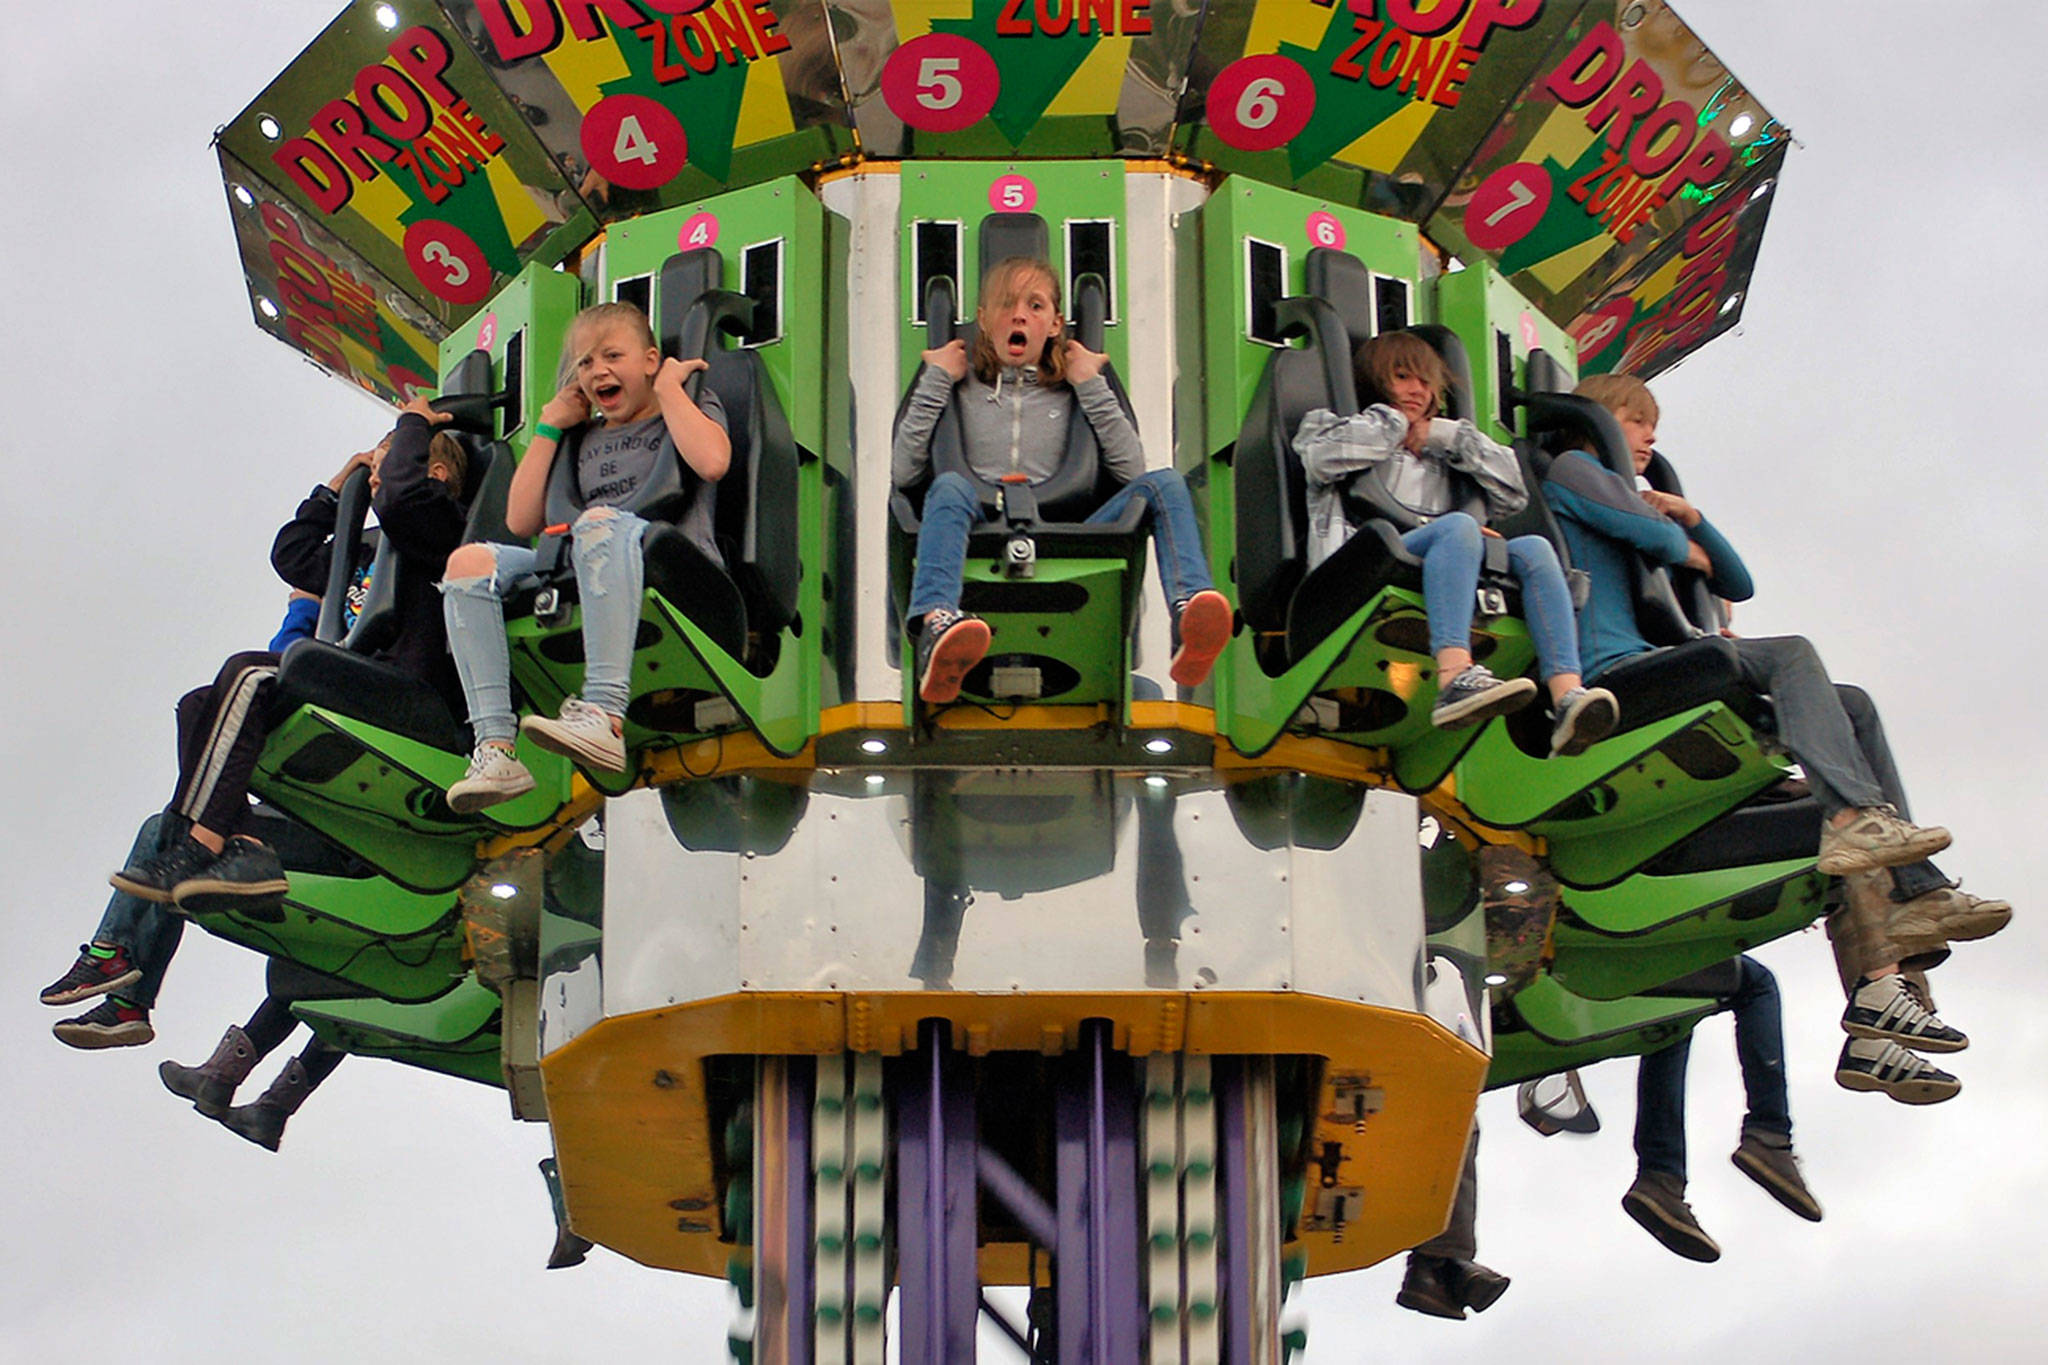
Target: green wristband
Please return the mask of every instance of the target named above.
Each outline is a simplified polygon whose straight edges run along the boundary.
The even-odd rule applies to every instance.
[[[535,426],[535,435],[559,442],[563,434],[562,430],[544,422],[537,422]]]

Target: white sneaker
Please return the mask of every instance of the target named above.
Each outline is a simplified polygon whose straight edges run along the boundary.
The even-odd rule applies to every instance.
[[[510,750],[497,744],[485,743],[475,747],[466,775],[447,790],[448,806],[458,814],[468,814],[515,798],[533,790],[536,782],[529,770],[515,758]]]
[[[522,720],[521,729],[541,748],[564,755],[588,767],[615,773],[627,771],[627,756],[623,739],[613,729],[611,715],[576,696],[564,702],[557,719],[529,716]]]

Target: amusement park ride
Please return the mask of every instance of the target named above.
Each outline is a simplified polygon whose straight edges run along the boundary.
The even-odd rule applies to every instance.
[[[1413,326],[1451,361],[1462,411],[1536,470],[1553,450],[1591,448],[1633,475],[1611,418],[1568,392],[1580,374],[1661,371],[1737,322],[1788,135],[1659,0],[356,0],[218,136],[218,149],[257,324],[343,380],[390,401],[436,392],[471,448],[471,538],[503,540],[504,489],[551,393],[569,319],[592,301],[639,303],[670,355],[706,357],[734,435],[716,514],[730,572],[707,582],[650,557],[621,779],[521,746],[539,789],[477,815],[449,809],[470,737],[434,693],[374,661],[380,607],[287,653],[257,784],[291,873],[283,922],[202,912],[208,930],[270,956],[273,984],[331,1045],[506,1088],[514,1117],[551,1126],[560,1237],[736,1285],[735,1357],[763,1362],[881,1362],[892,1293],[902,1361],[971,1361],[987,1285],[1031,1285],[1030,1321],[998,1323],[1032,1361],[1279,1362],[1294,1348],[1279,1311],[1294,1280],[1372,1265],[1444,1227],[1480,1092],[1662,1045],[1718,1006],[1735,953],[1805,926],[1824,909],[1812,801],[1757,801],[1783,777],[1700,584],[1640,565],[1640,619],[1663,650],[1608,674],[1623,726],[1581,756],[1548,760],[1540,719],[1438,731],[1417,562],[1376,533],[1309,573],[1302,476],[1289,439],[1307,409],[1353,410],[1352,345]],[[1053,262],[1084,344],[1108,354],[1152,462],[1186,474],[1237,630],[1208,685],[1167,695],[1168,629],[1137,540],[1062,521],[1058,496],[1010,497],[971,541],[965,604],[992,624],[994,645],[953,707],[917,701],[902,629],[919,498],[890,488],[891,421],[926,349],[971,308],[983,266],[1019,253]],[[553,582],[508,608],[522,708],[551,713],[581,676],[578,610],[565,559]],[[1506,676],[1532,661],[1513,585],[1486,580],[1475,654]],[[349,488],[342,535],[359,535],[367,497]],[[1556,533],[1538,499],[1512,532]]]

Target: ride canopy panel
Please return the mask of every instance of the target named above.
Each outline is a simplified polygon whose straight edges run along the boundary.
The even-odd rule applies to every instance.
[[[1410,222],[1464,261],[1487,260],[1579,342],[1583,371],[1660,372],[1737,322],[1788,134],[1661,0],[842,0],[357,0],[216,137],[257,324],[344,380],[391,400],[431,386],[433,347],[529,264],[555,265],[592,241],[607,224],[793,174],[895,159],[1135,158],[1254,178]]]

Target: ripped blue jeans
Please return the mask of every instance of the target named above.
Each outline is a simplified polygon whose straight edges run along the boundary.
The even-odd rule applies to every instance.
[[[578,586],[585,665],[582,699],[614,716],[624,715],[629,700],[632,654],[641,608],[644,582],[642,539],[648,523],[634,514],[607,507],[588,508],[572,525],[572,559]],[[513,741],[518,730],[511,698],[509,656],[502,606],[506,594],[538,584],[535,551],[525,546],[491,544],[496,567],[492,575],[445,579],[441,584],[448,637],[468,705],[469,717],[476,741]]]

